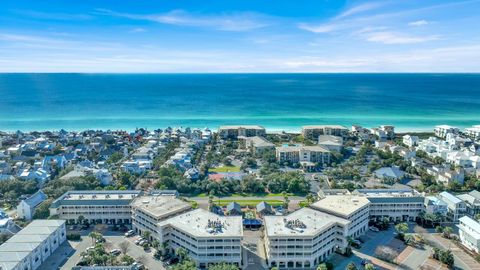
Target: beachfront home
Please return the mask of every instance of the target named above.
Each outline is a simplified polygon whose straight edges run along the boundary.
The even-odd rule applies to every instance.
[[[425,213],[429,214],[438,215],[443,216],[441,217],[446,217],[448,212],[448,205],[444,202],[438,198],[434,196],[427,196],[424,201]]]
[[[474,190],[468,193],[456,196],[460,199],[465,202],[466,206],[466,214],[474,219],[477,214],[480,214],[480,192],[476,190]]]

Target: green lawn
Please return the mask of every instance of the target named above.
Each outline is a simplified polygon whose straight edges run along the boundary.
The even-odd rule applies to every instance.
[[[214,200],[214,203],[219,206],[225,206],[229,204],[234,201],[235,202],[239,204],[243,207],[254,207],[259,203],[263,201],[264,201],[271,205],[272,206],[279,206],[283,204],[283,201],[281,200],[260,200],[262,199],[254,200],[234,200],[224,199],[220,199],[218,200]]]
[[[240,172],[240,167],[236,166],[221,166],[223,167],[213,168],[209,169],[209,172],[215,172],[219,173],[230,172]]]

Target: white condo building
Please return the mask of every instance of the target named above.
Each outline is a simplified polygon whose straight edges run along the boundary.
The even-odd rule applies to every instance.
[[[347,220],[350,222],[347,226],[347,233],[344,237],[351,237],[355,238],[364,234],[368,230],[368,226],[370,207],[370,202],[365,197],[350,195],[331,195],[317,201],[310,206],[311,208],[339,217]]]
[[[130,204],[134,199],[140,195],[141,191],[135,190],[128,190],[124,191],[116,190],[109,191],[97,190],[92,190],[88,191],[69,191],[64,194],[53,202],[50,207],[50,215],[56,215],[60,219],[68,220],[71,223],[77,223],[82,216],[84,221],[93,224],[99,223],[110,224],[130,224],[132,213]]]
[[[465,216],[461,218],[460,217],[458,226],[460,239],[462,244],[469,249],[477,253],[480,252],[480,223],[469,217]]]
[[[307,208],[302,208],[286,216],[265,216],[265,224],[264,239],[267,261],[269,267],[277,267],[280,269],[311,269],[320,263],[326,261],[331,254],[337,249],[345,249],[348,245],[346,236],[350,234],[348,229],[352,223],[348,220],[326,213]]]
[[[189,255],[196,263],[199,268],[205,268],[212,264],[220,263],[224,262],[241,266],[242,262],[242,250],[243,228],[241,216],[221,216],[202,209],[196,209],[167,219],[158,223],[158,229],[159,241],[168,243],[168,247],[174,250],[181,248],[185,249]]]
[[[0,246],[0,269],[5,270],[34,270],[40,267],[40,266],[62,243],[66,241],[66,229],[64,220],[35,220]]]
[[[413,189],[359,189],[352,192],[355,194],[363,197],[370,201],[370,219],[374,220],[386,217],[393,221],[414,221],[417,216],[424,210],[424,196]]]
[[[434,127],[434,132],[437,137],[445,138],[448,133],[452,133],[457,134],[459,131],[460,130],[456,127],[451,126],[447,125],[438,125]]]
[[[466,135],[470,137],[472,139],[478,141],[480,140],[480,125],[474,125],[474,126],[470,128],[466,128],[465,131]]]
[[[176,195],[151,195],[149,196],[144,196],[138,197],[131,203],[132,211],[132,229],[137,233],[141,235],[147,231],[150,233],[150,240],[155,239],[160,240],[160,236],[158,234],[157,224],[162,221],[185,212],[191,209],[191,205],[188,203],[176,198]]]

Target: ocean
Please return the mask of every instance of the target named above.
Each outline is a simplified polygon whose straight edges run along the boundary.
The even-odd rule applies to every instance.
[[[224,124],[259,124],[272,131],[299,131],[302,125],[321,124],[340,124],[349,127],[354,123],[370,128],[383,124],[394,125],[399,131],[428,131],[438,124],[449,124],[463,128],[480,123],[480,74],[0,74],[0,131],[60,130],[111,129],[131,130],[141,127],[151,129],[183,126],[215,129]]]

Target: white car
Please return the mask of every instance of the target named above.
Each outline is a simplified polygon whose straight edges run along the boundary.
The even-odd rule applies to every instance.
[[[140,242],[144,240],[141,236],[140,238],[137,239],[133,242],[137,245],[139,245]]]
[[[126,236],[124,237],[130,237],[134,235],[136,233],[132,230],[127,231],[124,235]]]
[[[368,230],[375,232],[379,232],[379,229],[373,226],[372,226],[368,228],[370,229]]]

